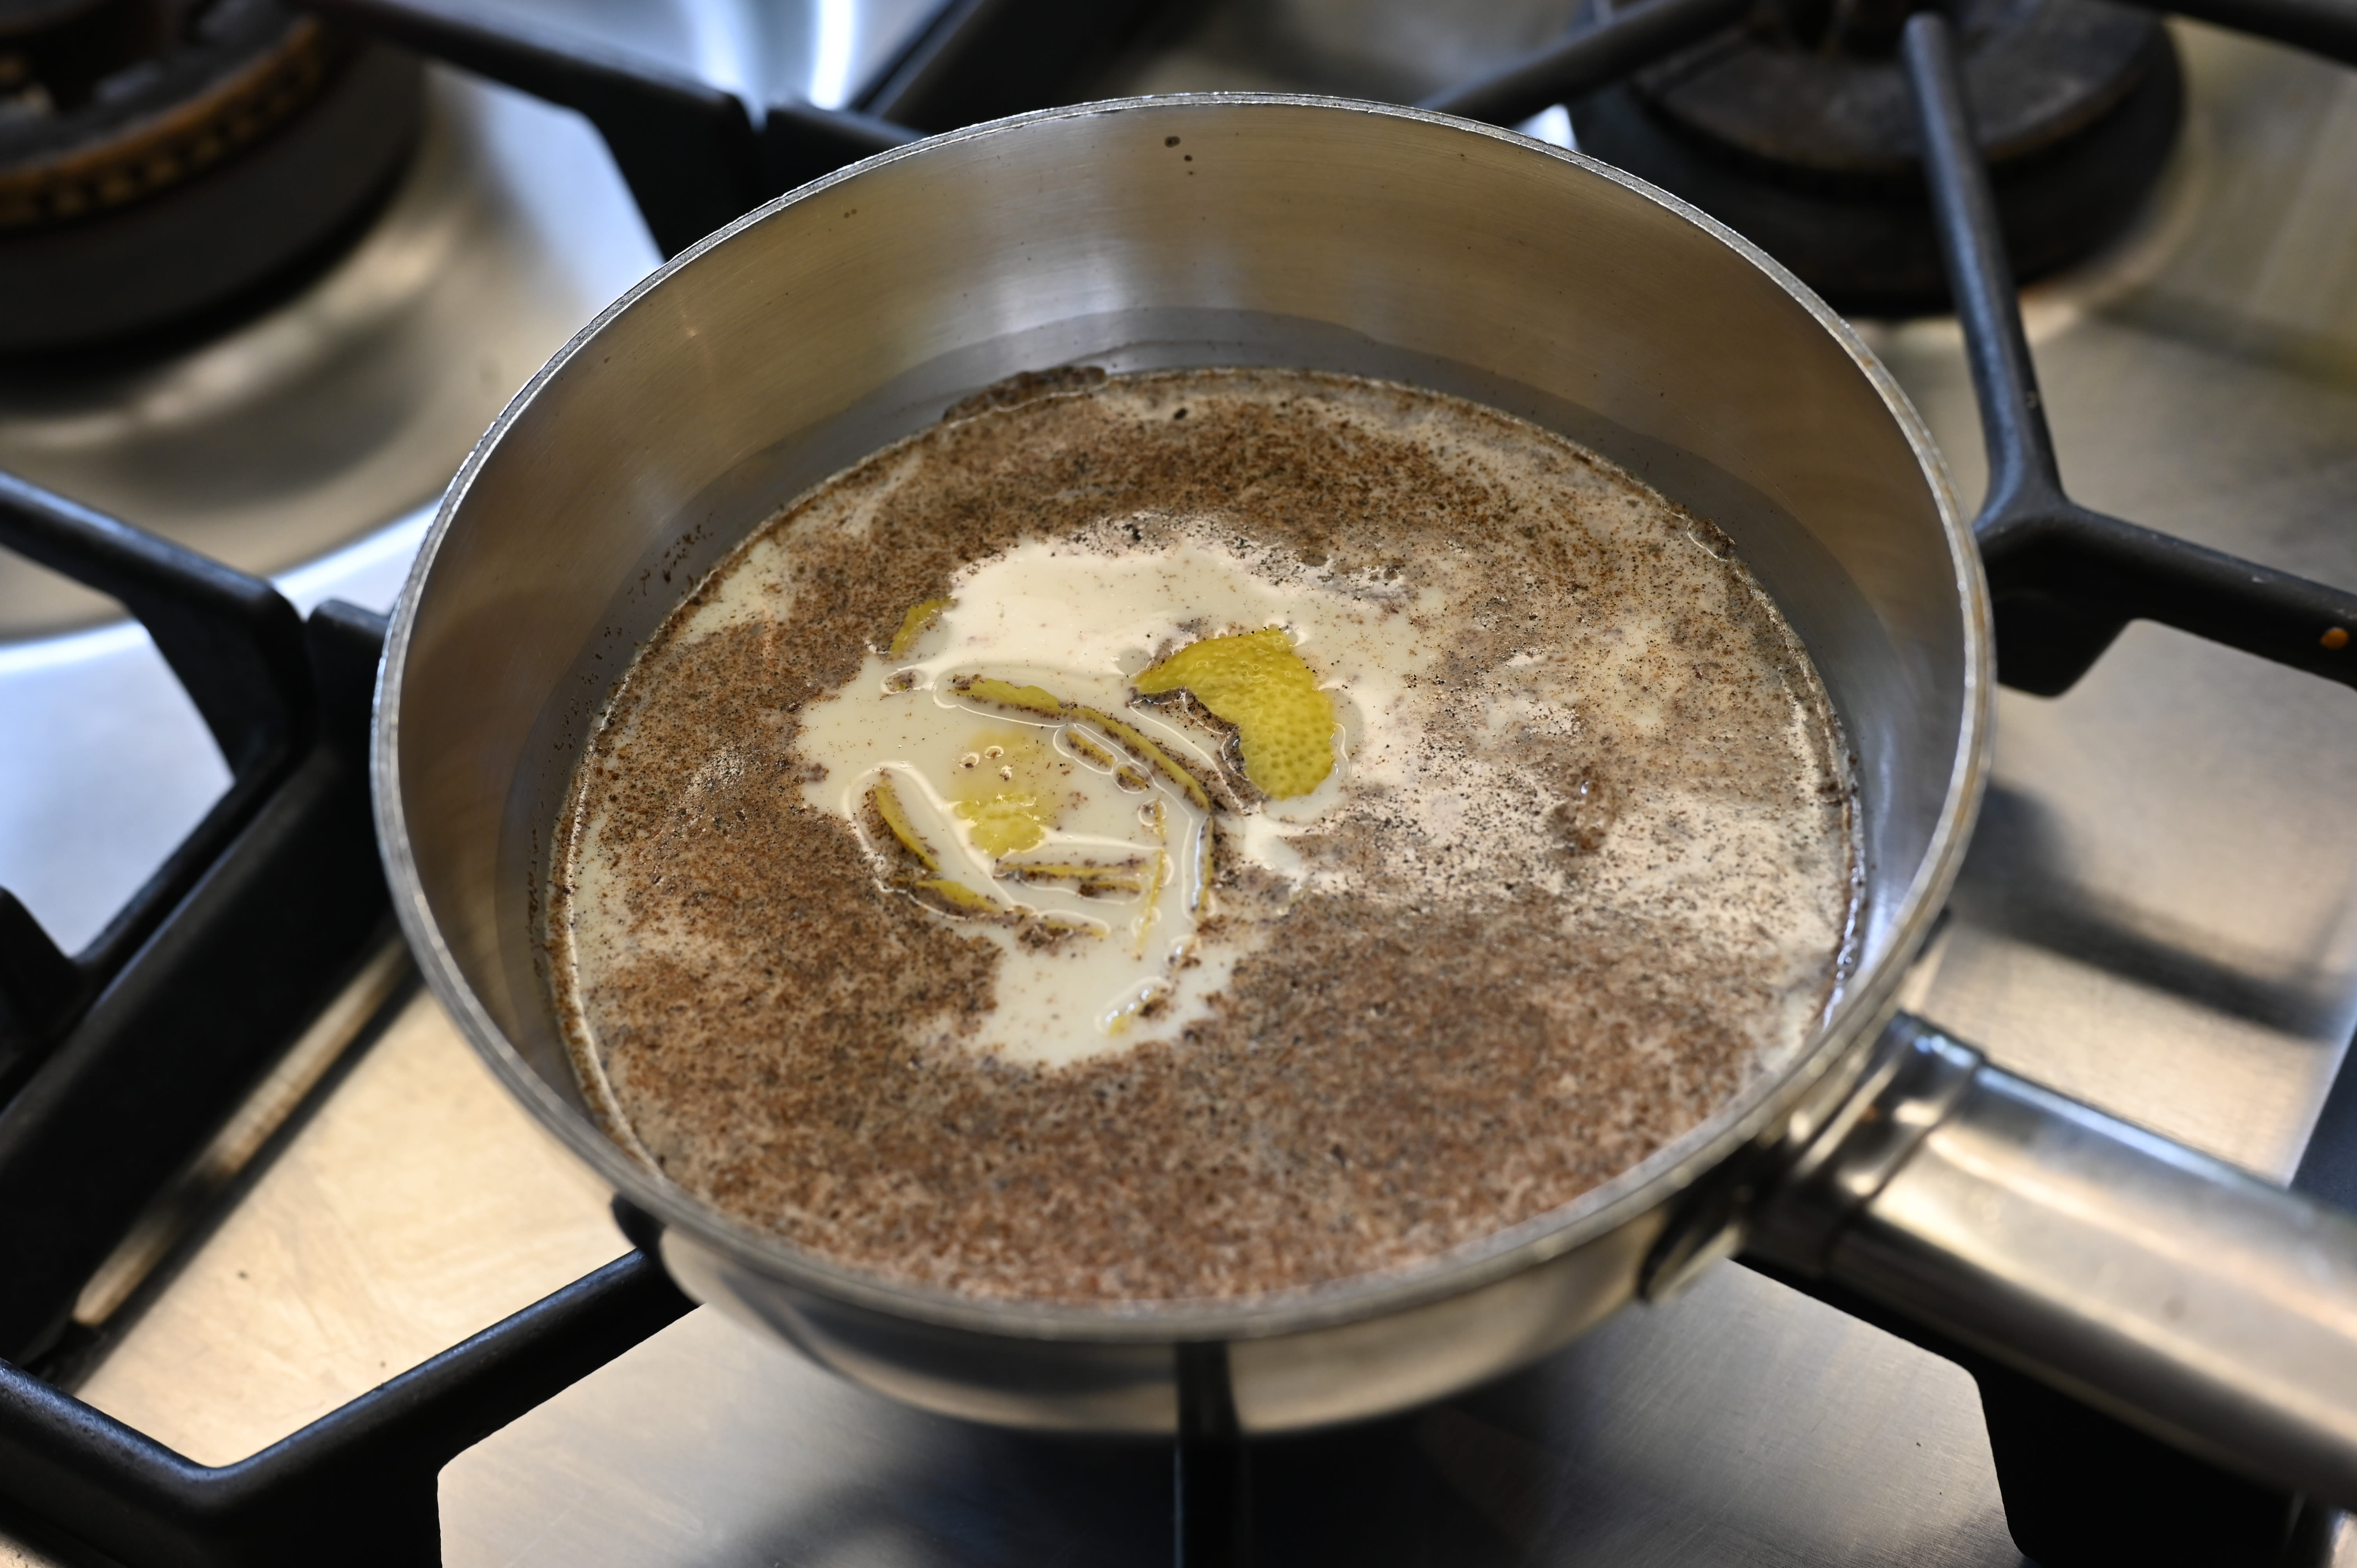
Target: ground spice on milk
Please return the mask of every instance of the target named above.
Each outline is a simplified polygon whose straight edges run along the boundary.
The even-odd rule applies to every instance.
[[[1800,643],[1718,531],[1572,442],[1489,409],[1399,386],[1309,372],[1208,371],[1111,378],[1074,371],[1000,387],[792,502],[706,579],[638,655],[580,768],[554,877],[550,953],[576,1048],[613,1122],[671,1179],[741,1222],[857,1271],[976,1296],[1094,1303],[1252,1295],[1416,1263],[1569,1202],[1693,1127],[1813,1033],[1834,990],[1856,891],[1853,798],[1837,725]],[[923,892],[924,872],[877,819],[872,787],[814,757],[823,704],[890,696],[891,652],[981,610],[960,592],[1038,557],[1068,573],[1184,557],[1250,595],[1293,595],[1344,629],[1297,648],[1335,703],[1338,767],[1306,807],[1258,797],[1211,714],[1138,699],[1122,713],[1200,742],[1178,761],[1205,790],[1208,886],[1166,982],[1081,1055],[1038,1059],[999,989],[1092,944],[1175,937],[1124,880],[1105,932],[1010,913],[1049,878],[987,886],[991,912]],[[1095,758],[1095,730],[1023,755],[1062,769],[1022,805],[1045,823],[1117,786],[1155,810],[1136,757]],[[1264,630],[1183,604],[1137,634],[1139,664],[1204,637]],[[945,645],[928,667],[934,692],[994,671]]]

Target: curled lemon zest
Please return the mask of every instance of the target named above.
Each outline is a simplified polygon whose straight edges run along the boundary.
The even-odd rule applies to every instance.
[[[895,838],[930,872],[939,873],[939,861],[914,827],[888,775],[879,775],[870,791],[870,800],[879,816]]]
[[[1192,644],[1140,674],[1135,684],[1141,694],[1157,695],[1185,690],[1214,715],[1236,726],[1246,777],[1272,800],[1308,795],[1331,774],[1334,764],[1332,738],[1338,726],[1333,705],[1282,628],[1271,627],[1251,633],[1205,639]]]
[[[999,907],[992,900],[954,879],[938,877],[920,881],[916,885],[919,888],[930,892],[960,910],[983,913],[996,912]]]
[[[924,633],[936,623],[942,612],[955,602],[945,596],[927,599],[912,607],[907,613],[889,646],[888,656],[895,659],[905,658]]]
[[[999,706],[1014,708],[1052,718],[1063,717],[1067,705],[1052,693],[1039,686],[1021,686],[992,677],[982,676],[959,679],[952,682],[952,689],[963,695]]]

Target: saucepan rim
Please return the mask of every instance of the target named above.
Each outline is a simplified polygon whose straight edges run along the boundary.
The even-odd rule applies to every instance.
[[[541,1122],[633,1205],[742,1267],[779,1283],[906,1319],[1001,1337],[1108,1343],[1263,1338],[1366,1320],[1465,1293],[1566,1253],[1669,1201],[1746,1145],[1773,1138],[1820,1079],[1857,1057],[1890,1013],[1904,969],[1928,935],[1960,865],[1986,778],[1994,674],[1988,595],[1980,562],[1932,435],[1898,383],[1853,328],[1786,269],[1748,240],[1684,200],[1597,159],[1492,126],[1415,108],[1311,94],[1224,92],[1127,98],[1036,112],[961,129],[877,154],[774,199],[707,237],[650,274],[575,335],[513,397],[470,453],[446,493],[396,606],[377,683],[371,773],[380,843],[398,918],[429,983],[491,1069]],[[640,1165],[540,1078],[482,1006],[439,932],[408,841],[400,765],[400,715],[406,659],[425,584],[479,473],[545,383],[566,369],[610,324],[682,270],[779,213],[897,163],[963,143],[1017,134],[1037,123],[1195,106],[1327,110],[1415,124],[1511,145],[1613,183],[1697,226],[1772,280],[1844,348],[1900,428],[1933,495],[1964,627],[1962,719],[1940,819],[1899,907],[1883,959],[1853,976],[1819,1035],[1780,1070],[1765,1075],[1731,1103],[1636,1166],[1560,1208],[1416,1264],[1280,1294],[1231,1299],[1082,1305],[977,1299],[852,1272],[737,1224]]]

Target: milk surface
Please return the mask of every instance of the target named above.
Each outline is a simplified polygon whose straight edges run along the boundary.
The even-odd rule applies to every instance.
[[[854,682],[802,714],[802,752],[826,769],[805,797],[872,837],[866,804],[878,776],[888,779],[925,843],[942,851],[942,872],[1010,917],[1029,912],[1077,929],[1077,937],[1041,950],[1005,921],[974,923],[1004,950],[986,1047],[1022,1060],[1060,1064],[1171,1035],[1201,1015],[1235,962],[1236,941],[1200,942],[1214,852],[1210,811],[1165,770],[1139,764],[1102,725],[1035,716],[959,692],[959,678],[981,676],[1039,689],[1116,719],[1205,777],[1231,774],[1217,732],[1133,698],[1132,681],[1161,655],[1201,638],[1281,626],[1337,707],[1336,769],[1313,793],[1289,800],[1250,800],[1224,843],[1254,865],[1298,883],[1304,867],[1287,841],[1350,797],[1364,766],[1383,770],[1403,740],[1400,700],[1428,658],[1397,596],[1375,598],[1260,551],[1229,551],[1206,543],[1114,554],[1057,542],[1030,541],[1001,553],[961,575],[949,604],[904,657],[870,654]],[[1067,808],[1039,845],[1003,858],[984,851],[949,798],[966,774],[996,770],[1010,730],[1039,738],[1059,757]],[[1027,877],[1026,866],[1121,867],[1135,890],[1086,891],[1070,880]],[[724,601],[711,607],[716,620],[738,613]]]
[[[685,596],[616,689],[556,829],[546,932],[553,992],[589,1099],[625,1146],[717,1211],[846,1268],[979,1298],[1096,1302],[1238,1298],[1418,1264],[1573,1201],[1669,1144],[1805,1046],[1839,993],[1857,890],[1854,794],[1838,724],[1803,649],[1721,532],[1590,452],[1498,412],[1399,386],[1283,370],[1104,376],[1071,372],[1003,387],[795,499]]]

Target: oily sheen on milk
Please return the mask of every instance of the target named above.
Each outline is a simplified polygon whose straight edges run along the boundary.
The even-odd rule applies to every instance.
[[[1110,378],[1087,371],[1017,379],[793,500],[689,594],[619,685],[576,775],[550,878],[550,970],[585,1081],[615,1135],[673,1181],[741,1222],[849,1269],[971,1295],[1092,1302],[1238,1297],[1415,1265],[1561,1206],[1647,1157],[1809,1040],[1838,985],[1857,897],[1854,794],[1837,723],[1803,647],[1719,531],[1571,441],[1480,405],[1396,385],[1303,371],[1204,371]]]

